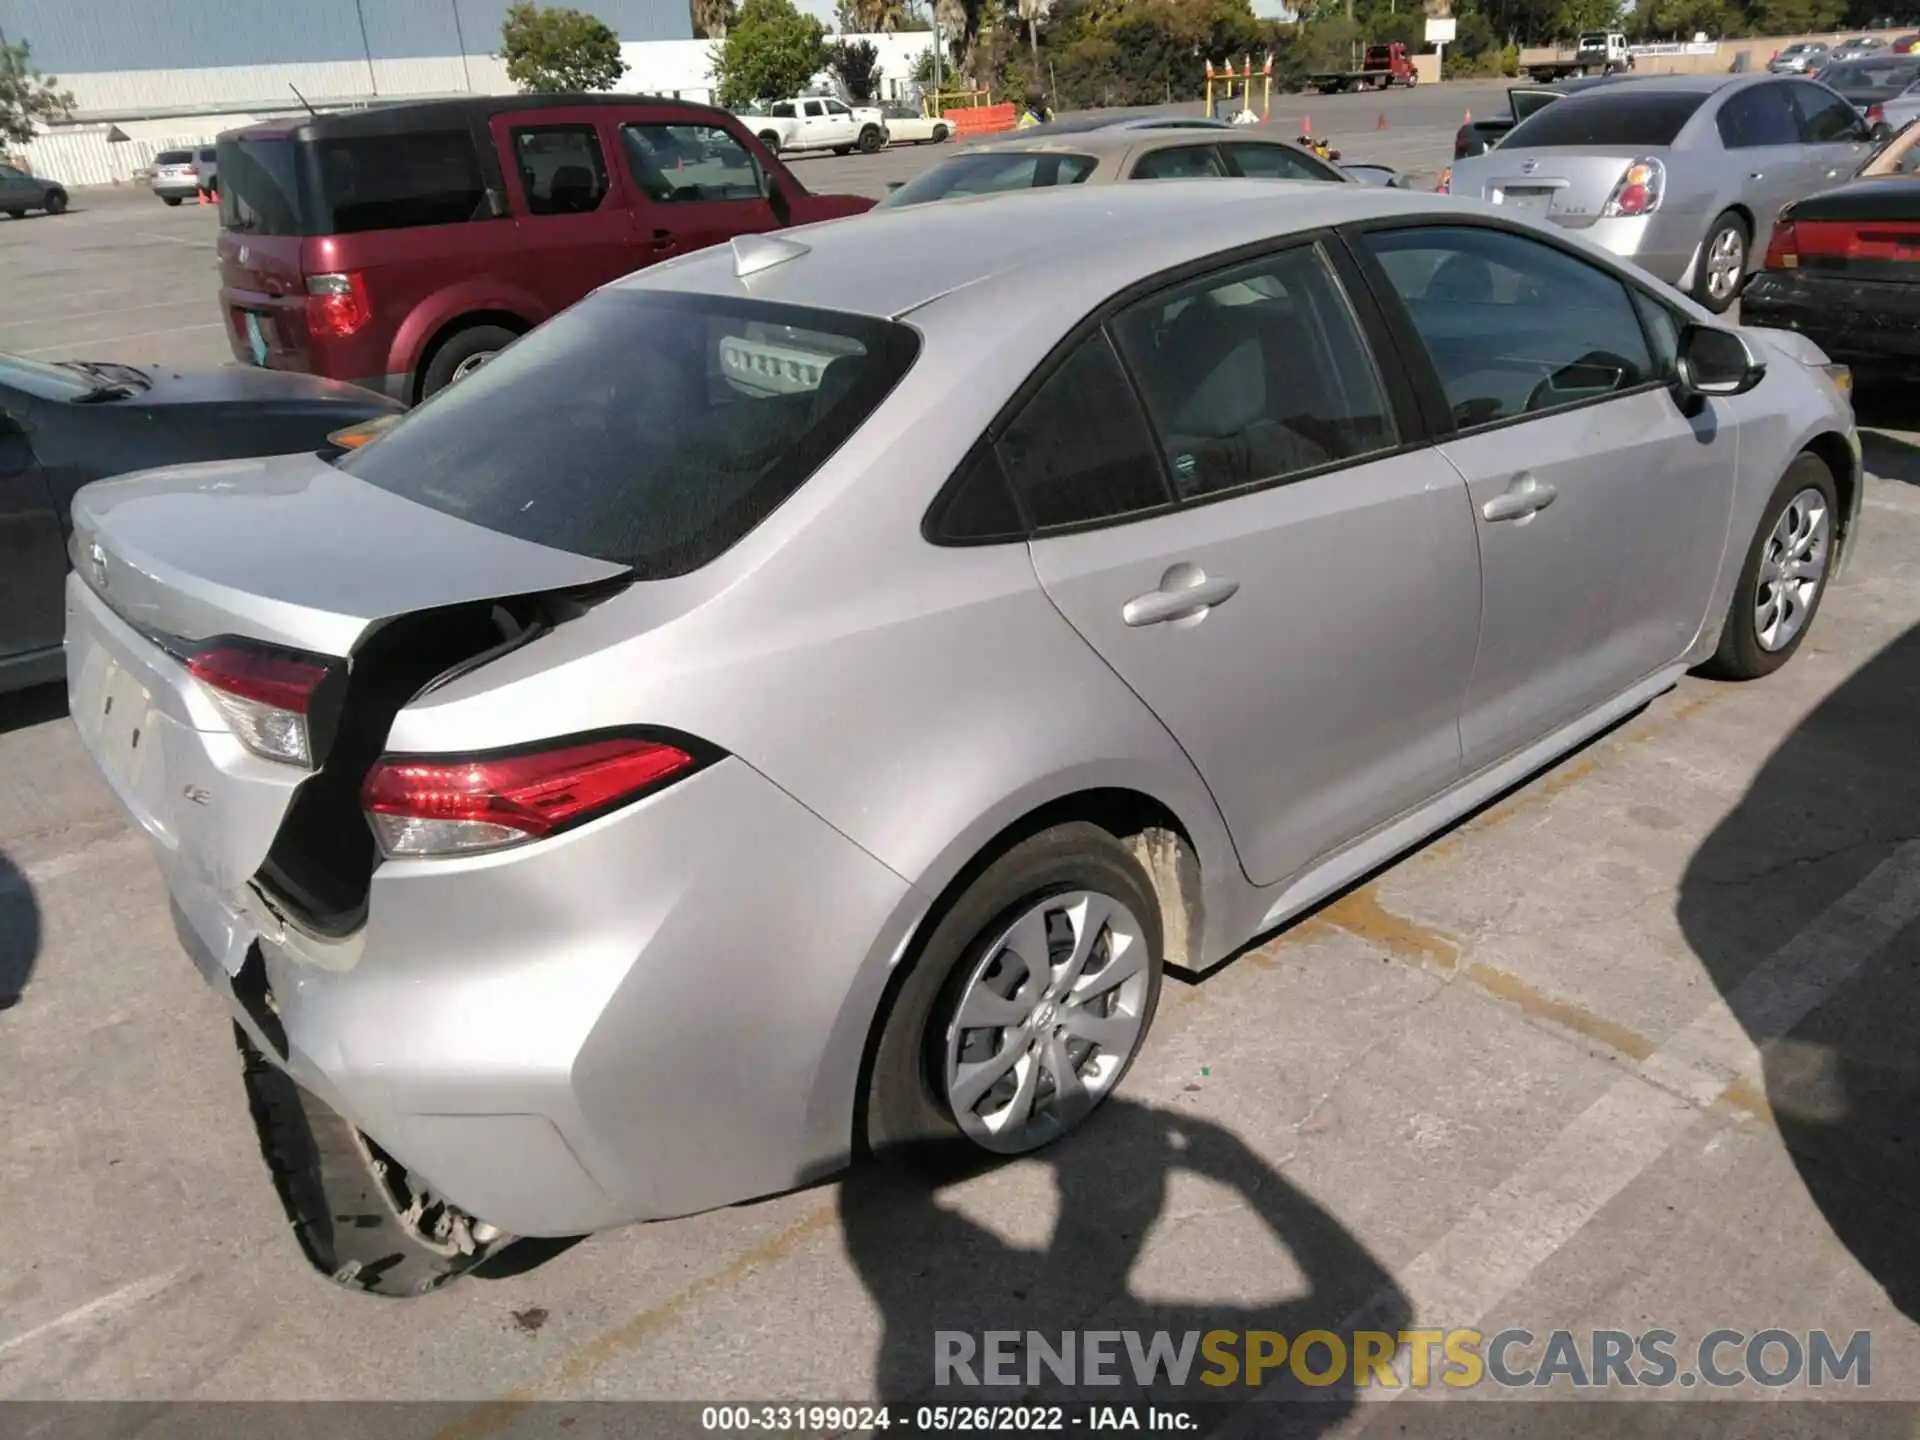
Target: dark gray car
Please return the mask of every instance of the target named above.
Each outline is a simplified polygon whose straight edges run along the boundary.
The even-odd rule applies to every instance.
[[[59,182],[38,177],[5,163],[0,163],[0,210],[15,219],[23,218],[29,210],[41,210],[50,215],[61,214],[68,206],[68,193]]]

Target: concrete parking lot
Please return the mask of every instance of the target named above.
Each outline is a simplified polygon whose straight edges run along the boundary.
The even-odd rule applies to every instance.
[[[0,699],[0,1399],[428,1399],[460,1403],[416,1417],[421,1434],[533,1433],[530,1402],[557,1399],[805,1400],[924,1397],[932,1381],[935,1330],[1209,1330],[1458,1327],[1676,1332],[1681,1359],[1712,1330],[1871,1333],[1871,1385],[1590,1390],[1585,1397],[1920,1399],[1920,1051],[1920,742],[1920,434],[1894,428],[1896,399],[1877,398],[1867,436],[1868,484],[1858,549],[1797,659],[1772,679],[1736,687],[1692,679],[1504,799],[1198,983],[1169,982],[1152,1039],[1113,1105],[1069,1143],[934,1190],[874,1170],[760,1203],[529,1251],[420,1302],[378,1302],[333,1288],[305,1268],[259,1160],[222,1011],[177,951],[154,867],[84,759],[57,689]],[[44,355],[217,364],[228,356],[212,297],[212,213],[125,192],[80,194],[69,217],[0,223],[0,349]],[[1285,101],[1286,133],[1306,114],[1348,154],[1432,174],[1464,109],[1498,108],[1498,87],[1447,87],[1402,94]],[[1296,1433],[1402,1434],[1438,1409],[1334,1385],[1287,1414]],[[809,186],[882,193],[939,152],[797,161]],[[1778,1411],[1769,1433],[1839,1434],[1844,1421]],[[1243,1434],[1274,1433],[1272,1411],[1230,1418]],[[1666,1433],[1699,1433],[1705,1421],[1666,1418]],[[1565,1378],[1524,1394],[1577,1396]],[[1481,1413],[1458,1433],[1494,1433]],[[127,1411],[124,1434],[156,1420]]]

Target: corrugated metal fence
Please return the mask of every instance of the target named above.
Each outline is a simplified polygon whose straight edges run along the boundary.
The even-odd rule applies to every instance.
[[[68,186],[123,184],[138,180],[160,150],[212,142],[219,124],[216,118],[185,118],[181,134],[161,141],[145,140],[109,141],[110,125],[66,128],[39,136],[25,148],[25,158],[32,173],[57,180]]]

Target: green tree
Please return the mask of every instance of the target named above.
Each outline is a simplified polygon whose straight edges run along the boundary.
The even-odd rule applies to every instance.
[[[775,99],[799,94],[828,63],[823,26],[815,19],[798,11],[790,0],[745,0],[736,23],[731,27],[724,43],[714,49],[713,74],[718,84],[720,104],[731,106],[745,105],[762,98]]]
[[[869,103],[877,90],[882,68],[878,63],[878,49],[872,42],[867,40],[849,41],[842,39],[828,46],[828,62],[852,101],[857,104]]]
[[[695,39],[724,40],[730,28],[737,21],[737,7],[733,0],[690,0],[690,16]]]
[[[1782,35],[1829,31],[1837,27],[1846,12],[1845,0],[1760,0],[1752,8],[1752,26],[1755,33],[1766,35]]]
[[[0,139],[23,145],[31,141],[41,123],[71,116],[74,101],[71,93],[60,89],[55,78],[42,74],[31,63],[30,47],[27,42],[8,42],[0,35]]]
[[[563,6],[539,7],[527,0],[509,6],[502,25],[502,49],[498,58],[504,61],[509,79],[524,93],[610,90],[626,72],[617,34],[598,18]]]
[[[907,7],[902,0],[837,0],[835,12],[837,28],[844,34],[890,33],[907,27]]]

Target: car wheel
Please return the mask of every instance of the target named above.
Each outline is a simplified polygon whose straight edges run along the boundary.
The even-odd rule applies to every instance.
[[[345,1288],[396,1298],[423,1295],[468,1272],[509,1241],[492,1227],[479,1224],[433,1194],[410,1185],[406,1172],[334,1110],[266,1060],[237,1025],[234,1034],[242,1059],[244,1084],[263,1157],[298,1243],[316,1269]]]
[[[1073,1130],[1115,1089],[1139,1051],[1155,1013],[1162,977],[1162,919],[1142,866],[1110,833],[1088,822],[1052,827],[1015,845],[986,866],[937,920],[895,997],[873,1056],[865,1108],[865,1139],[877,1156],[907,1147],[938,1160],[1028,1153]]]
[[[861,130],[858,140],[858,147],[862,153],[871,154],[877,152],[885,145],[885,135],[878,126],[868,125]]]
[[[182,202],[181,197],[173,196],[161,196],[163,203],[170,207],[178,207]]]
[[[933,143],[943,143],[948,137],[949,131],[945,125],[937,125],[933,128],[931,139]]]
[[[1418,73],[1410,71],[1404,81],[1405,87],[1410,89],[1415,87],[1418,82]]]
[[[516,338],[515,333],[500,326],[476,325],[457,332],[442,343],[427,366],[422,378],[420,398],[423,400],[481,368]]]
[[[778,154],[781,149],[781,140],[778,132],[768,131],[760,134],[758,138],[766,149],[771,153]]]
[[[45,213],[51,216],[56,216],[64,213],[68,204],[68,198],[64,191],[52,190],[46,196],[44,206]]]
[[[1870,140],[1877,144],[1883,143],[1890,138],[1894,132],[1891,126],[1884,121],[1875,125],[1870,132]]]
[[[1748,259],[1750,236],[1745,222],[1736,214],[1727,211],[1716,219],[1701,250],[1699,267],[1693,287],[1694,299],[1716,314],[1725,312],[1737,297]]]
[[[1701,669],[1708,675],[1727,680],[1747,680],[1771,674],[1792,657],[1811,627],[1837,554],[1837,492],[1831,471],[1819,457],[1803,453],[1789,466],[1770,499],[1735,588],[1716,653]]]

